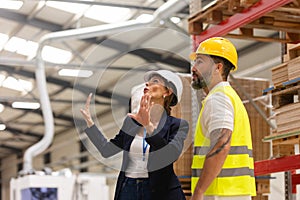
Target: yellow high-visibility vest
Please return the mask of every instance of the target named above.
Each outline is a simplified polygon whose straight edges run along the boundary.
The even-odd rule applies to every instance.
[[[191,187],[193,193],[205,161],[206,151],[210,146],[210,139],[206,137],[202,132],[202,128],[200,120],[205,106],[206,100],[209,96],[217,92],[221,92],[228,96],[232,103],[234,110],[234,126],[232,134],[230,151],[225,161],[221,171],[208,188],[204,195],[225,196],[234,196],[247,195],[256,196],[256,190],[254,172],[254,162],[252,152],[252,144],[250,124],[247,112],[242,102],[237,94],[231,86],[216,86],[208,95],[202,104],[202,108],[200,112],[195,132],[194,143],[194,152],[192,166],[192,182]]]

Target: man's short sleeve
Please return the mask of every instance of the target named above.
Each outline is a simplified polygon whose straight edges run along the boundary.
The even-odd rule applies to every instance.
[[[218,92],[217,92],[208,97],[206,101],[205,107],[202,116],[204,120],[203,119],[204,126],[207,130],[210,134],[213,130],[225,128],[231,130],[233,130],[234,124],[234,111],[230,98],[225,95],[224,93]]]

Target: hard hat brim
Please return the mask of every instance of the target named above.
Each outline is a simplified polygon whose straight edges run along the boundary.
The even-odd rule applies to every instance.
[[[194,61],[195,59],[196,61],[197,53],[196,52],[192,52],[189,56],[190,60]]]

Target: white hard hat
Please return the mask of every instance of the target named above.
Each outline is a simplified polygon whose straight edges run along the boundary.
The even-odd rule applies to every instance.
[[[179,76],[176,74],[170,71],[166,70],[159,70],[155,71],[151,71],[147,72],[144,76],[144,79],[146,82],[150,80],[154,75],[158,75],[162,77],[167,80],[170,84],[170,86],[173,90],[174,93],[176,97],[176,100],[170,104],[172,105],[170,106],[174,106],[179,102],[180,102],[182,94],[183,87],[182,82]]]

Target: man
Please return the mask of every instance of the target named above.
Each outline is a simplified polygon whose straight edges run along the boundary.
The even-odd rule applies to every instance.
[[[231,71],[238,70],[237,62],[238,58],[236,50],[234,46],[229,40],[219,37],[214,37],[201,42],[196,52],[191,54],[191,58],[194,62],[191,69],[192,75],[192,87],[195,89],[203,89],[207,95],[203,101],[195,132],[194,143],[194,153],[192,167],[192,196],[191,200],[251,200],[251,197],[256,195],[254,172],[254,163],[252,153],[251,131],[247,112],[242,102],[237,94],[227,81],[228,76]]]

